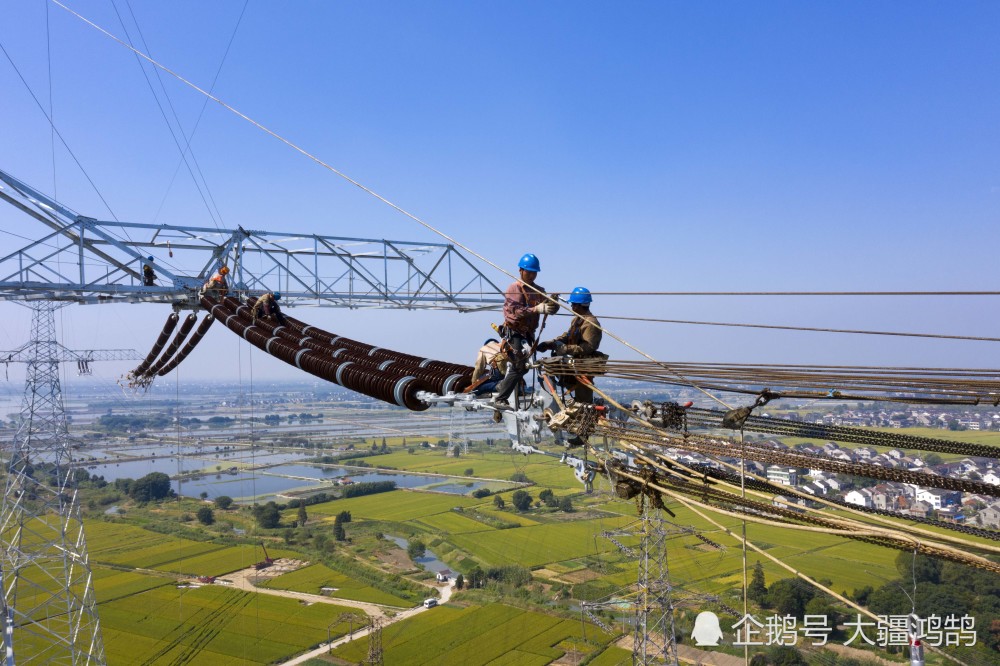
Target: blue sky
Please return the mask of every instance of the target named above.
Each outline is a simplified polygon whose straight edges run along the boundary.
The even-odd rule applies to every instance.
[[[217,96],[496,262],[512,268],[523,251],[536,252],[543,262],[539,283],[564,293],[581,283],[596,291],[753,290],[990,290],[1000,231],[1000,5],[995,3],[797,2],[739,3],[613,2],[314,2],[268,3],[250,0],[215,88]],[[51,86],[54,121],[120,220],[213,225],[206,208],[183,170],[171,187],[179,155],[133,54],[53,4],[32,0],[6,5],[0,41],[47,108]],[[226,226],[435,241],[429,232],[210,102],[191,144]],[[997,336],[996,298],[724,298],[606,297],[595,301],[596,314],[843,328]],[[606,326],[661,360],[995,367],[993,344],[609,322]],[[136,22],[153,57],[204,88],[211,85],[245,2],[69,1],[69,6],[119,36],[124,34],[115,6],[137,40]],[[53,151],[49,126],[6,59],[0,57],[0,166],[94,218],[111,217],[61,146]],[[295,314],[344,335],[413,353],[469,363],[495,315],[308,310]],[[148,349],[168,311],[148,305],[64,308],[61,320],[69,346]],[[248,352],[221,326],[181,373],[181,379],[248,373]],[[27,310],[3,302],[0,349],[17,347],[29,334]],[[189,132],[204,99],[177,82],[164,79],[171,101]],[[0,209],[0,230],[36,236],[42,229],[6,205]],[[294,376],[294,371],[258,354],[252,370],[259,377]],[[16,238],[0,232],[0,252],[20,247]],[[632,355],[611,341],[604,349],[615,357]],[[98,371],[112,378],[129,368],[110,365]]]

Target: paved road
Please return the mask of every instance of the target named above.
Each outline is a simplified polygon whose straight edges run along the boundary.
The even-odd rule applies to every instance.
[[[292,666],[304,663],[309,660],[327,653],[333,649],[350,641],[368,636],[369,630],[365,629],[354,632],[352,636],[345,636],[329,643],[325,643],[313,650],[282,663],[280,666]],[[426,608],[421,605],[415,608],[405,610],[390,618],[383,616],[383,627],[408,618],[420,613],[434,610]],[[446,603],[450,598],[453,592],[453,588],[449,582],[436,588],[440,595],[439,603]],[[332,600],[339,603],[343,600]]]

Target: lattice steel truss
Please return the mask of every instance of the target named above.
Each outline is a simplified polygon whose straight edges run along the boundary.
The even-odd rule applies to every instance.
[[[44,237],[0,258],[0,300],[64,300],[88,303],[129,302],[161,302],[198,309],[197,290],[221,263],[230,266],[232,287],[251,292],[280,291],[285,302],[337,307],[422,308],[469,310],[498,308],[503,302],[501,289],[477,269],[465,255],[449,244],[272,232],[266,231],[102,221],[82,215],[0,169],[0,198],[51,230]],[[142,272],[148,256],[154,256],[155,285],[144,285]]]
[[[27,363],[26,382],[18,429],[6,459],[7,471],[0,523],[3,548],[0,554],[0,579],[3,589],[4,642],[7,664],[105,664],[105,657],[81,516],[70,457],[71,444],[60,386],[59,361],[137,358],[135,351],[74,352],[57,343],[54,312],[63,305],[46,301],[33,302],[31,343],[14,352],[4,353],[5,359]]]

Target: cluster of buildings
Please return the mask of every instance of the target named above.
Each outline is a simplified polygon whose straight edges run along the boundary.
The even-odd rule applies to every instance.
[[[781,417],[812,423],[842,426],[905,428],[914,427],[965,430],[1000,431],[1000,411],[958,410],[954,408],[939,408],[929,407],[925,409],[902,411],[875,409],[849,409],[845,407],[834,411],[784,415]]]
[[[792,487],[806,494],[844,502],[862,507],[891,511],[919,518],[927,518],[995,529],[1000,529],[1000,501],[995,497],[927,487],[914,483],[882,482],[826,472],[822,470],[773,465],[767,466],[749,460],[746,465],[747,471],[766,478],[774,484]],[[990,458],[966,458],[956,462],[940,463],[936,457],[909,455],[896,448],[881,453],[870,447],[845,448],[832,441],[824,444],[806,443],[790,447],[773,439],[765,443],[772,448],[848,462],[856,462],[915,472],[922,472],[962,479],[975,480],[1000,487],[1000,465]],[[677,451],[677,458],[689,465],[710,466],[715,464],[699,454]],[[784,505],[809,502],[796,497],[779,497],[775,502]]]

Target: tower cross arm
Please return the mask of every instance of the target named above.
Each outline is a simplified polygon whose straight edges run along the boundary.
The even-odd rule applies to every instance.
[[[44,354],[45,358],[39,358],[35,345],[30,345],[11,351],[0,351],[0,363],[34,362],[38,361],[53,362],[92,361],[123,361],[142,360],[142,356],[133,349],[76,350],[72,350],[57,344],[54,349],[48,351]]]

